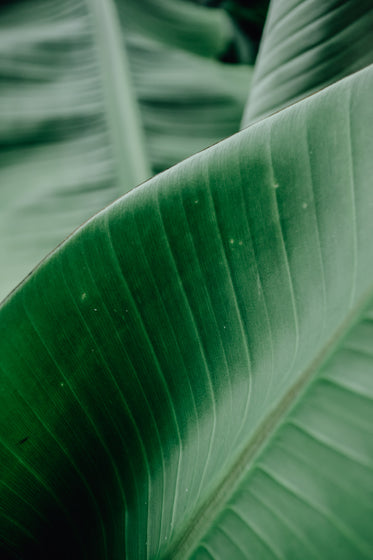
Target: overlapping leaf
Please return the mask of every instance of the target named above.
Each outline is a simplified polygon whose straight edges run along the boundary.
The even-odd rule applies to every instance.
[[[0,76],[2,83],[0,98],[0,180],[2,185],[0,203],[0,300],[4,297],[39,261],[74,229],[100,209],[158,171],[237,131],[249,83],[250,71],[242,67],[232,68],[213,59],[235,40],[227,14],[220,9],[208,20],[205,8],[180,2],[155,2],[147,12],[152,30],[145,24],[143,3],[108,0],[70,1],[36,0],[32,2],[18,0],[2,5],[0,15]],[[191,33],[180,34],[180,22],[193,13],[194,23],[200,13],[200,26],[194,26]],[[200,51],[212,44],[208,59],[189,52],[200,32]],[[160,42],[165,36],[183,38],[182,44],[175,39],[173,51]],[[158,38],[158,42],[139,35],[138,19],[146,26],[142,31]],[[161,10],[170,9],[175,19],[164,20]]]
[[[104,12],[100,13],[99,3],[93,3],[90,12],[83,2],[58,2],[38,0],[34,2],[15,2],[2,7],[0,42],[1,57],[0,70],[2,81],[0,100],[0,141],[1,145],[0,166],[1,185],[0,226],[1,297],[5,296],[40,259],[78,225],[111,201],[150,175],[141,143],[141,133],[124,56],[121,46],[122,40],[108,1]],[[99,32],[106,27],[107,37]]]
[[[373,63],[373,8],[371,0],[273,0],[270,5],[256,66],[254,79],[243,119],[243,127],[296,101],[319,90],[336,81]]]
[[[126,558],[291,558],[347,558],[371,558],[373,543],[368,521],[371,517],[372,444],[371,313],[373,257],[371,209],[373,205],[371,144],[373,67],[369,68],[201,153],[146,183],[91,220],[43,263],[3,306],[0,313],[1,423],[0,445],[2,474],[0,524],[3,550],[14,557]]]

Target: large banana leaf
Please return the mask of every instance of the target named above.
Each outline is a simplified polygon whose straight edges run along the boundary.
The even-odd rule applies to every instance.
[[[196,155],[139,187],[93,218],[58,249],[4,302],[0,314],[0,446],[1,484],[0,531],[3,555],[12,558],[87,558],[91,559],[150,558],[360,559],[372,557],[373,384],[372,367],[373,229],[372,66]]]
[[[152,168],[156,172],[162,171],[195,153],[238,131],[251,80],[252,67],[234,64],[224,64],[216,60],[207,59],[179,49],[171,49],[159,42],[149,41],[138,35],[128,34],[127,43],[134,84],[137,94],[146,136],[146,143]]]
[[[211,9],[204,6],[198,6],[191,0],[141,0],[115,0],[124,27],[171,46],[186,50],[206,57],[218,58],[223,56],[235,40],[234,28],[228,14],[222,9],[217,8]]]
[[[91,2],[89,13],[83,2],[71,1],[36,0],[32,2],[13,2],[0,7],[0,72],[2,83],[0,98],[0,170],[1,192],[0,217],[0,264],[1,268],[0,299],[4,297],[40,259],[76,227],[94,213],[150,175],[141,137],[142,133],[119,28],[110,3]]]
[[[4,297],[39,261],[74,229],[102,208],[159,170],[163,169],[237,131],[247,95],[250,75],[250,68],[224,64],[212,58],[204,58],[187,51],[187,46],[196,48],[196,32],[200,33],[200,48],[207,49],[211,38],[211,57],[216,47],[219,52],[234,40],[233,30],[229,38],[223,30],[232,28],[224,11],[214,11],[211,20],[206,19],[207,8],[172,0],[174,19],[163,21],[161,16],[170,2],[154,1],[145,21],[143,2],[104,0],[17,0],[0,5],[0,184],[0,300]],[[180,36],[180,21],[190,13],[195,18],[202,12],[201,25]],[[159,41],[150,43],[148,38],[139,34],[137,22],[152,21],[152,37],[158,37]],[[166,48],[160,41],[165,36],[183,38],[182,44],[175,39],[175,44],[185,50]]]
[[[373,63],[373,3],[369,0],[273,0],[270,6],[261,43],[252,86],[243,119],[243,126],[284,107],[336,81]]]

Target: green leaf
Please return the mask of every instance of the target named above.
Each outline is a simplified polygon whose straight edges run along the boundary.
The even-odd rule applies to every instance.
[[[372,185],[373,67],[368,68],[191,158],[139,187],[93,218],[43,262],[3,305],[0,312],[0,459],[1,477],[0,539],[3,553],[12,558],[228,558],[340,558],[352,560],[372,557],[372,498],[373,442],[371,424],[373,409],[372,363],[373,303]]]
[[[127,39],[127,44],[133,79],[137,94],[146,136],[146,144],[153,170],[159,173],[195,153],[237,132],[239,128],[252,76],[252,67],[241,65],[223,63],[219,61],[201,57],[192,53],[167,47],[159,42],[153,41],[139,35],[130,35]]]
[[[195,53],[204,57],[218,58],[223,55],[235,39],[233,26],[228,15],[221,9],[213,9],[196,5],[189,0],[142,0],[140,4],[137,0],[115,0],[124,27],[140,34],[159,41],[167,45]]]
[[[196,33],[201,33],[199,44],[210,56],[225,45],[222,27],[229,29],[228,17],[223,11],[209,19],[206,14],[212,10],[174,1],[169,20],[164,18],[164,10],[170,7],[168,2],[151,3],[146,13],[143,3],[108,0],[68,0],[63,3],[43,0],[19,1],[2,6],[0,25],[0,77],[2,81],[0,100],[0,181],[2,185],[0,201],[0,300],[4,297],[39,261],[74,229],[103,207],[153,174],[238,131],[250,81],[251,69],[240,65],[230,65],[183,50],[166,46],[160,41],[167,35],[169,43],[175,35],[183,41],[174,40],[175,45],[196,49]],[[180,35],[180,25],[191,14],[196,19],[199,12],[201,24]],[[137,33],[143,27],[157,42]]]
[[[91,215],[150,176],[142,140],[142,129],[139,122],[137,102],[133,94],[130,75],[112,0],[86,2],[71,0],[65,2],[36,0],[32,2],[13,2],[1,7],[0,34],[0,74],[2,83],[0,101],[0,180],[1,184],[0,227],[1,299],[58,243]]]
[[[310,1],[288,0],[273,0],[270,6],[260,47],[251,90],[243,119],[243,127],[329,85],[334,82],[373,63],[373,8],[371,0],[320,0]]]

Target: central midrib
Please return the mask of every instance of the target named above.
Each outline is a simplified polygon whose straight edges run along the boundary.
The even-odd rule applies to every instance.
[[[132,84],[131,76],[117,11],[113,0],[86,0],[87,7],[92,17],[93,31],[96,42],[98,61],[101,73],[101,83],[104,96],[105,108],[110,138],[112,142],[113,154],[119,189],[118,195],[122,195],[150,177],[152,174],[149,166],[145,148],[139,108]]]
[[[225,477],[214,489],[194,515],[186,529],[176,538],[174,543],[162,558],[166,560],[171,559],[185,559],[192,553],[200,540],[218,516],[227,500],[231,496],[251,467],[254,459],[270,443],[282,421],[301,398],[314,378],[358,321],[364,309],[368,307],[373,297],[373,285],[356,304],[310,364],[298,378],[296,382],[288,389],[281,399],[260,424],[235,462]]]

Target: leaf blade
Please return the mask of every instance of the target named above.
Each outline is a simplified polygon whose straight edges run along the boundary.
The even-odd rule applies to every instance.
[[[59,521],[51,533],[48,524],[35,525],[33,536],[52,550],[61,529],[67,546],[76,546],[77,556],[104,556],[106,541],[115,555],[166,557],[192,524],[198,526],[198,511],[232,469],[243,450],[251,447],[254,434],[280,402],[292,389],[351,312],[351,296],[354,284],[354,308],[371,285],[373,256],[371,243],[372,165],[370,151],[372,67],[264,121],[156,177],[92,219],[42,265],[1,307],[1,365],[6,390],[2,397],[1,449],[9,483],[13,487],[12,471],[17,469],[18,480],[29,480],[27,472],[37,472],[41,480],[32,483],[38,513],[52,512]],[[355,261],[351,198],[350,136],[353,149],[358,256]],[[16,521],[26,526],[31,510],[10,497],[8,488],[3,494]],[[252,545],[273,556],[278,550],[278,544],[251,539]],[[39,550],[26,536],[19,540],[18,551]],[[223,509],[237,483],[234,476],[220,505]],[[30,436],[15,460],[14,447],[32,430]],[[200,541],[195,534],[184,551],[191,552]],[[104,533],[93,542],[88,536],[103,530],[100,515],[105,519]],[[81,518],[80,535],[74,536],[70,527]],[[81,483],[76,467],[83,473],[91,492]],[[18,489],[25,499],[30,485],[25,483]],[[322,332],[319,322],[327,306]],[[50,324],[59,325],[58,333],[51,332]],[[10,431],[4,422],[13,415]],[[312,212],[302,206],[313,201]],[[208,534],[201,544],[208,550]],[[311,172],[306,164],[311,151]],[[325,268],[322,278],[321,251]],[[18,325],[9,329],[16,316]],[[60,503],[50,497],[53,490]],[[81,510],[74,509],[75,497]],[[356,276],[350,263],[356,262]]]
[[[124,48],[117,28],[110,33],[103,49],[98,49],[97,38],[100,26],[111,25],[113,18],[92,17],[94,3],[66,2],[63,7],[56,2],[47,3],[37,0],[31,6],[23,1],[2,6],[0,48],[2,55],[0,70],[3,85],[0,101],[0,141],[1,145],[0,166],[2,187],[1,204],[1,259],[2,266],[0,292],[1,300],[21,280],[42,257],[64,239],[68,234],[100,209],[150,175],[146,169],[141,143],[136,141],[139,124],[132,114],[136,100],[129,101],[132,96],[129,71],[124,77]],[[108,84],[108,76],[114,76],[121,81],[114,86]],[[116,52],[115,72],[111,67],[112,61],[107,60]],[[128,117],[132,130],[122,121]],[[113,94],[114,103],[110,102],[109,93]],[[106,55],[106,63],[99,58]],[[129,147],[123,153],[123,144]],[[105,3],[106,11],[111,3]],[[129,108],[123,115],[123,107]]]
[[[329,85],[334,82],[373,63],[373,46],[370,35],[373,19],[373,13],[369,2],[337,2],[333,0],[329,2],[301,3],[291,1],[271,3],[258,57],[253,84],[245,110],[242,123],[243,127]]]

